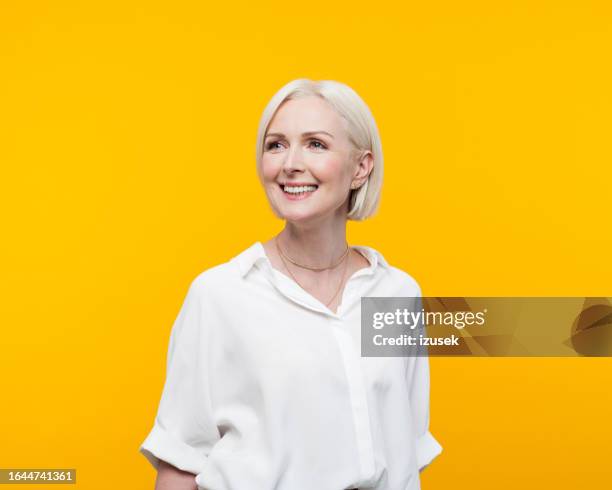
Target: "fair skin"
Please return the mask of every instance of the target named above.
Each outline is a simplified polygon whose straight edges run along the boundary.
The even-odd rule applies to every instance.
[[[264,142],[264,152],[262,158],[262,173],[264,189],[275,214],[286,222],[284,228],[278,235],[281,250],[294,261],[313,267],[327,267],[337,262],[346,249],[346,229],[350,190],[364,184],[374,166],[371,151],[356,151],[349,139],[344,120],[325,100],[316,96],[307,96],[283,102],[270,123]],[[338,291],[328,308],[335,313],[340,304],[345,283],[357,270],[369,267],[369,261],[354,249],[350,250],[346,272],[343,261],[338,267],[322,271],[313,271],[295,266],[288,261],[284,263],[279,255],[273,238],[262,244],[274,268],[289,276],[293,275],[304,289],[324,304]],[[301,199],[290,199],[281,184],[291,185],[297,183],[314,184],[318,187]]]
[[[155,490],[197,490],[197,485],[195,482],[195,475],[191,473],[180,470],[160,459],[155,486]]]
[[[314,267],[327,267],[337,262],[346,250],[346,229],[350,190],[364,184],[373,168],[373,159],[371,151],[356,151],[349,139],[344,120],[326,101],[316,96],[309,96],[283,102],[269,125],[264,142],[264,152],[262,158],[262,183],[268,199],[276,215],[286,222],[278,237],[282,251],[296,262]],[[266,254],[274,268],[290,277],[293,275],[305,290],[324,304],[337,293],[327,307],[335,313],[341,303],[343,289],[348,279],[357,271],[370,265],[366,258],[353,249],[338,267],[322,271],[313,271],[295,266],[288,262],[286,267],[277,251],[273,238],[263,243]],[[177,469],[162,461],[159,467],[155,490],[197,490],[195,475]],[[316,184],[316,190],[301,195],[287,194],[281,185],[298,184]]]

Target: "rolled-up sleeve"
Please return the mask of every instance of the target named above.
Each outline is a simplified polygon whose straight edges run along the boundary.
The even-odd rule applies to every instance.
[[[419,470],[430,464],[432,460],[442,452],[442,447],[434,437],[429,430],[430,408],[430,384],[429,361],[427,353],[427,347],[423,347],[418,349],[417,355],[409,359],[407,376],[409,385],[411,411],[416,440],[417,464]],[[416,301],[417,306],[416,311],[421,311],[422,305],[422,301],[420,297]],[[425,335],[424,325],[422,322],[419,326]]]
[[[166,377],[154,424],[149,434],[138,449],[157,470],[161,459],[179,469],[196,474],[200,473],[206,458],[212,446],[219,438],[218,429],[212,422],[208,382],[207,360],[205,353],[207,342],[203,321],[201,294],[196,281],[192,282],[171,330],[166,365]]]

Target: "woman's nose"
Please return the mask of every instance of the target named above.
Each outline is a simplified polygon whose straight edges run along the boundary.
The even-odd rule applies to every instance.
[[[286,153],[286,157],[283,164],[283,170],[288,173],[299,171],[303,171],[304,169],[303,157],[300,148],[296,146],[292,148]]]

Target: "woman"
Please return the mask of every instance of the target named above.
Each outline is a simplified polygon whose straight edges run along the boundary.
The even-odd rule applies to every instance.
[[[261,117],[257,145],[257,170],[275,215],[286,222],[282,232],[263,243],[257,242],[229,261],[200,273],[193,281],[172,330],[167,361],[167,376],[154,427],[139,449],[158,470],[156,490],[342,490],[347,489],[406,490],[419,488],[419,471],[441,452],[441,447],[429,432],[429,374],[427,357],[360,357],[360,298],[364,296],[420,297],[420,287],[410,275],[388,264],[381,254],[369,246],[348,246],[346,239],[347,219],[362,220],[372,215],[378,206],[382,175],[382,153],[377,128],[368,107],[352,89],[338,82],[300,79],[287,84],[272,98]]]

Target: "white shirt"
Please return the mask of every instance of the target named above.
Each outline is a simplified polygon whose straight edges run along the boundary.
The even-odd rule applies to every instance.
[[[260,241],[230,260],[200,273],[191,284],[170,335],[166,379],[153,428],[138,450],[157,468],[160,458],[180,469],[195,473],[198,490],[341,490],[349,488],[385,490],[419,490],[419,469],[430,463],[443,449],[429,431],[429,366],[427,357],[360,357],[360,300],[361,296],[421,297],[420,287],[410,275],[388,264],[380,253],[370,247],[353,246],[370,261],[370,267],[356,271],[347,282],[336,314],[287,276],[273,268]]]

